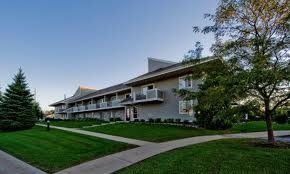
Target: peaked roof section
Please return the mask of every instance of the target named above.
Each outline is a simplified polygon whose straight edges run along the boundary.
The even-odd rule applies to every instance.
[[[197,65],[200,64],[205,63],[216,59],[218,58],[210,57],[207,57],[200,59],[200,62],[196,64],[192,65],[184,65],[182,62],[178,63],[162,68],[160,68],[154,71],[146,73],[130,80],[123,84],[130,85],[136,82],[145,80],[150,78],[159,76],[170,73],[175,72],[179,70],[180,70],[192,67]]]
[[[87,95],[96,91],[96,89],[90,87],[84,86],[79,86],[79,87],[74,94],[74,95],[68,98],[57,102],[50,105],[51,106],[55,106],[61,104],[65,104],[78,99],[82,97]]]
[[[89,99],[99,96],[112,93],[115,92],[121,91],[126,89],[130,89],[131,88],[123,83],[119,84],[113,86],[98,90],[89,94],[83,96],[79,98],[74,100],[75,101],[71,101],[71,102],[75,102],[80,101],[85,99]]]

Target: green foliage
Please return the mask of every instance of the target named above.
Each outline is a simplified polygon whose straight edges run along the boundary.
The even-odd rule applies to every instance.
[[[286,114],[278,114],[274,116],[274,118],[275,122],[279,124],[283,124],[287,123],[288,119],[288,118]]]
[[[273,113],[274,121],[279,124],[283,124],[287,123],[288,119],[288,114],[287,109],[279,109]]]
[[[290,49],[290,0],[220,0],[219,5],[214,15],[206,13],[205,17],[212,21],[214,25],[203,27],[194,27],[194,32],[200,32],[205,34],[212,33],[215,35],[216,43],[211,48],[215,57],[222,58],[222,62],[226,68],[226,72],[222,70],[220,75],[212,76],[203,75],[204,70],[199,72],[200,77],[206,78],[205,83],[211,84],[202,89],[207,96],[202,100],[208,100],[209,105],[205,111],[212,116],[219,115],[217,108],[226,113],[229,107],[231,101],[235,102],[240,100],[253,100],[258,102],[263,110],[268,127],[268,140],[274,142],[273,130],[271,123],[271,113],[281,106],[289,104],[290,94],[289,86],[290,76],[290,57],[289,53]],[[216,107],[213,105],[214,100],[218,100]],[[190,96],[199,98],[197,94]],[[201,103],[206,105],[206,102]]]
[[[32,107],[32,115],[39,120],[40,119],[42,119],[44,115],[40,106],[38,102],[34,101]]]
[[[0,106],[0,129],[5,130],[9,130],[9,131],[13,130],[26,129],[33,127],[36,121],[35,117],[32,113],[32,102],[33,100],[27,83],[23,72],[20,68],[18,73],[13,79],[13,82],[9,85],[4,94]]]
[[[157,118],[153,121],[156,123],[161,123],[161,121],[162,123],[161,118]]]

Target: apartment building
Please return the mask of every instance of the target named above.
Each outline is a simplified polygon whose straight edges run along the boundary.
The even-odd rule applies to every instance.
[[[197,101],[185,101],[172,91],[175,89],[180,89],[185,88],[193,90],[198,90],[198,85],[203,81],[199,79],[188,79],[187,76],[191,74],[196,66],[217,60],[217,59],[208,58],[202,59],[197,65],[186,65],[179,63],[153,58],[148,58],[148,72],[126,82],[98,90],[82,86],[78,88],[74,95],[68,98],[49,105],[55,108],[55,118],[67,119],[84,118],[96,118],[104,120],[108,120],[111,118],[120,118],[123,120],[132,121],[136,119],[142,119],[147,120],[150,118],[161,118],[162,120],[170,118],[193,121],[195,113],[191,107],[197,103]]]

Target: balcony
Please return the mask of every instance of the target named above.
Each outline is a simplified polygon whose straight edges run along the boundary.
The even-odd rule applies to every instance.
[[[152,102],[156,101],[159,102],[163,102],[164,100],[164,93],[160,90],[156,88],[155,89],[149,90],[144,93],[133,93],[133,97],[128,98],[122,101],[122,104],[126,105],[127,104],[141,103],[148,102]]]
[[[55,108],[55,113],[60,113],[65,112],[66,109],[64,108]]]
[[[100,108],[104,108],[108,107],[108,102],[104,102],[100,103]]]
[[[99,110],[110,109],[114,108],[123,107],[120,102],[122,101],[119,100],[113,100],[115,101],[104,102],[97,104],[92,104],[77,106],[67,109],[66,112],[74,113],[77,112],[82,112],[95,110]]]

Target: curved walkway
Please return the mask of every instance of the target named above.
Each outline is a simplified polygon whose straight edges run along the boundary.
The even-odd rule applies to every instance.
[[[160,143],[154,143],[121,137],[97,133],[75,129],[69,128],[57,127],[51,126],[54,128],[77,133],[118,141],[141,146],[133,149],[120,152],[97,159],[63,170],[56,174],[81,174],[79,173],[88,174],[107,174],[112,173],[141,161],[148,158],[158,154],[178,148],[186,146],[210,141],[222,139],[233,138],[262,138],[267,137],[267,133],[265,132],[244,133],[232,134],[219,135],[201,136],[182,139],[176,140]],[[44,174],[46,173],[14,157],[0,150],[0,174],[4,173],[31,174]],[[288,131],[274,131],[275,136],[279,136],[290,135],[290,130]]]
[[[58,129],[71,132],[87,135],[101,138],[111,140],[125,143],[140,146],[142,146],[150,144],[154,144],[154,143],[146,141],[139,140],[128,138],[126,138],[118,136],[111,135],[100,133],[93,132],[82,130],[75,128],[69,128],[53,126],[49,126],[52,128]],[[46,127],[46,125],[41,124],[37,124],[35,125]]]
[[[127,167],[143,160],[158,154],[178,148],[186,146],[210,141],[215,140],[231,138],[260,138],[267,137],[267,132],[256,132],[252,133],[245,133],[233,134],[219,135],[203,136],[188,138],[160,143],[153,144],[149,144],[133,149],[117,153],[97,159],[75,166],[61,171],[56,174],[77,174],[81,173],[86,174],[107,174],[115,172],[123,168]],[[290,131],[275,131],[275,136],[279,136],[290,135]]]

